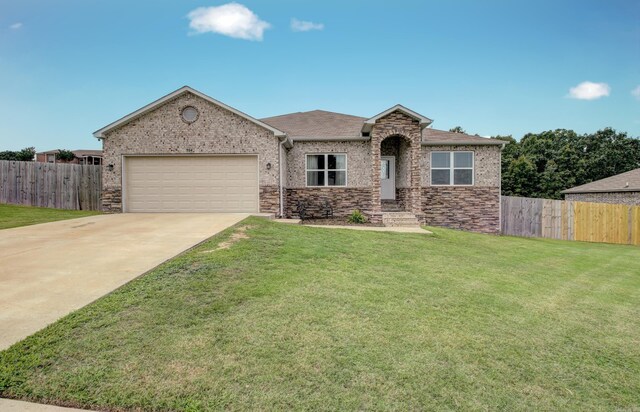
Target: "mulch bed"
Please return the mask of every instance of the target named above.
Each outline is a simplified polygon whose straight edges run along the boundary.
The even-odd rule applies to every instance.
[[[301,223],[307,225],[330,225],[353,226],[365,226],[380,227],[384,225],[380,224],[376,224],[367,222],[367,223],[358,224],[349,222],[346,217],[334,217],[332,218],[312,218],[303,220]]]

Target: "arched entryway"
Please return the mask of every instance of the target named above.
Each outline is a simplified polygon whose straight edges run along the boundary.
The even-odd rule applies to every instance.
[[[411,142],[406,136],[400,135],[393,135],[384,139],[380,144],[380,189],[381,211],[407,211],[410,206],[409,200],[411,184]]]

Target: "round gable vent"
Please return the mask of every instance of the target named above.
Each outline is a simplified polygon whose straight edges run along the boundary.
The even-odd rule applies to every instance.
[[[184,121],[188,123],[192,123],[196,121],[198,118],[199,114],[198,110],[194,107],[190,106],[186,106],[188,107],[183,108],[181,112],[181,116],[183,120]]]

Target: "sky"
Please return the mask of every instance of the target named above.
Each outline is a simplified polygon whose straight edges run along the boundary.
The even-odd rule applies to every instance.
[[[445,130],[460,125],[469,133],[485,136],[512,135],[519,140],[525,133],[564,128],[587,134],[607,126],[640,137],[640,0],[436,1],[400,0],[283,1],[248,0],[230,1],[190,0],[0,0],[0,151],[35,146],[37,150],[101,148],[100,142],[91,136],[94,131],[186,84],[256,118],[317,109],[371,117],[398,103],[435,120],[432,127]]]

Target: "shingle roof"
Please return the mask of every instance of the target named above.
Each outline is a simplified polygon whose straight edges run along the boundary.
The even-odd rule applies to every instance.
[[[587,193],[610,192],[617,192],[640,191],[640,168],[633,170],[596,181],[562,191],[561,193]]]
[[[320,110],[312,110],[314,111],[292,113],[283,115],[260,119],[263,122],[268,124],[273,127],[286,132],[288,136],[294,139],[302,140],[305,138],[319,138],[332,139],[344,137],[355,138],[360,138],[362,127],[366,118],[344,114]]]
[[[260,119],[261,121],[287,133],[287,135],[295,140],[342,140],[349,139],[368,140],[368,137],[362,137],[362,127],[368,118],[320,110],[294,113]],[[428,145],[464,144],[473,145],[504,145],[503,141],[464,134],[426,128],[423,131],[423,144]]]
[[[423,130],[423,144],[430,145],[451,144],[462,145],[466,144],[471,145],[503,145],[507,142],[501,140],[493,139],[477,136],[434,129],[427,128]]]

